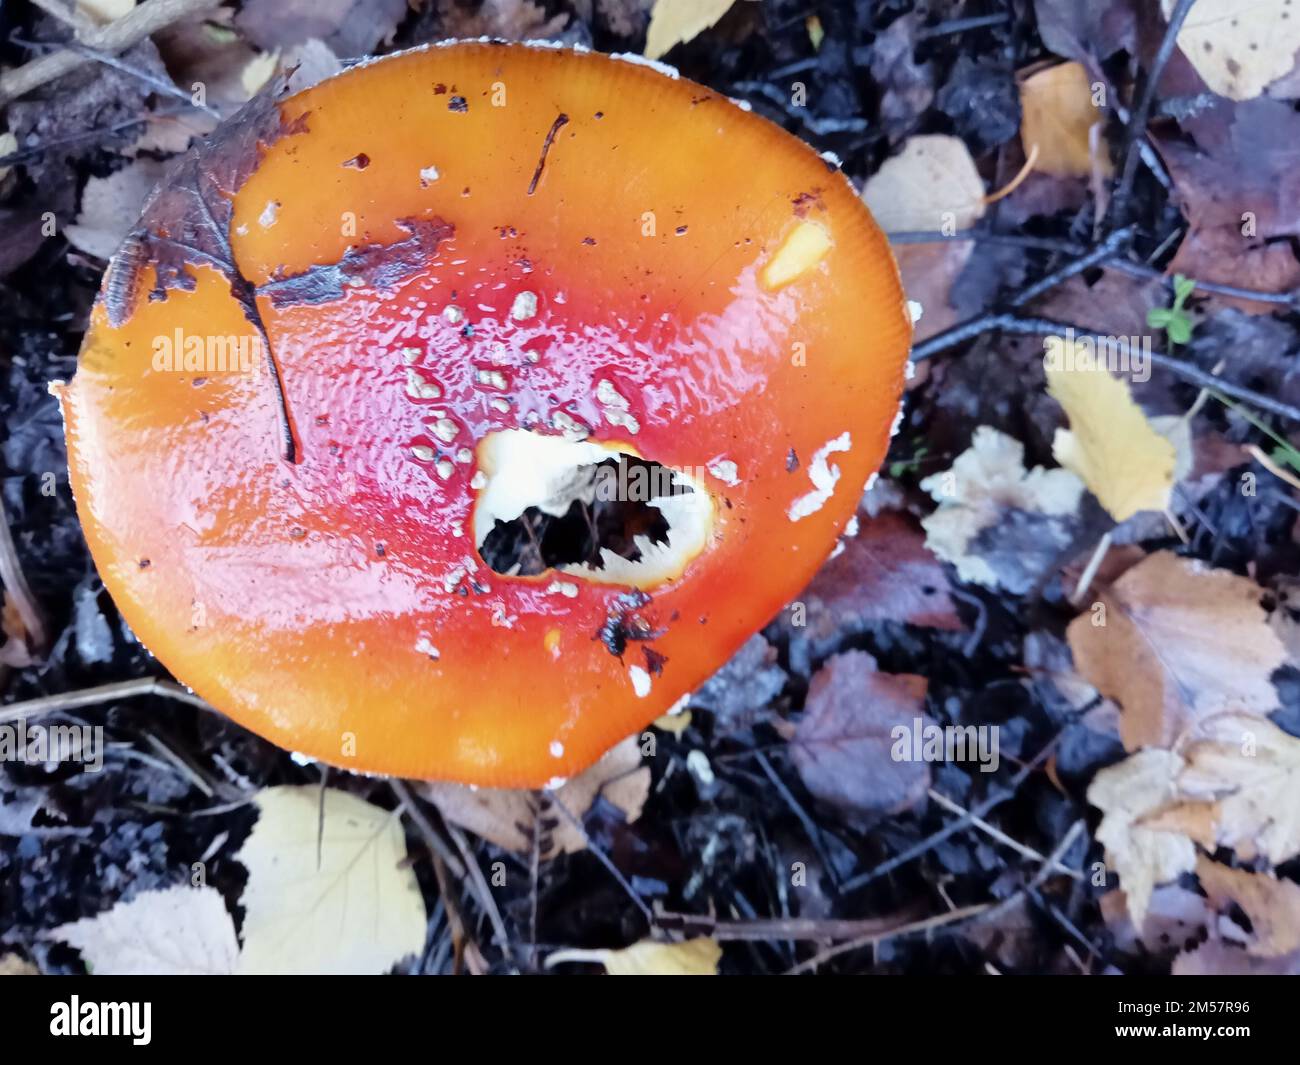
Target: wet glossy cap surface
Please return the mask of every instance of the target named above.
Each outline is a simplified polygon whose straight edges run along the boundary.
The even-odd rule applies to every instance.
[[[98,570],[135,633],[177,677],[239,722],[281,745],[354,770],[532,787],[575,773],[700,684],[801,589],[828,554],[884,455],[899,402],[910,327],[889,247],[845,179],[807,146],[704,87],[613,57],[503,44],[468,43],[397,55],[356,69],[241,120],[160,193],[107,278],[75,379],[63,392],[74,492]],[[676,578],[644,592],[563,574],[506,577],[483,564],[472,534],[484,437],[508,429],[591,440],[698,474],[715,504],[707,543]],[[294,460],[287,462],[271,368],[279,370]],[[240,340],[256,355],[260,321],[272,354],[239,366]]]

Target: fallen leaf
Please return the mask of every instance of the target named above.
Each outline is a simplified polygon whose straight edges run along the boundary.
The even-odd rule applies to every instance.
[[[843,537],[844,550],[826,562],[795,602],[804,604],[806,635],[815,640],[850,631],[862,631],[870,622],[887,620],[946,630],[958,630],[962,627],[948,590],[948,579],[941,561],[926,547],[924,534],[912,519],[895,512],[884,512],[875,518],[860,519],[857,534]]]
[[[566,962],[594,962],[604,965],[609,975],[658,976],[688,976],[717,975],[717,965],[721,958],[721,948],[713,939],[698,938],[679,943],[661,943],[649,940],[641,941],[621,950],[593,950],[573,949],[556,951],[549,955],[545,963],[547,968]]]
[[[679,43],[687,43],[714,25],[734,6],[735,0],[656,0],[651,16],[644,53],[650,59],[660,59]]]
[[[283,51],[313,38],[321,39],[341,58],[370,55],[383,43],[390,42],[408,10],[407,0],[243,0],[235,22],[241,32],[259,51],[270,52]]]
[[[1214,282],[1270,292],[1288,292],[1300,285],[1300,264],[1289,243],[1300,236],[1300,115],[1286,102],[1259,97],[1234,106],[1223,103],[1183,122],[1183,137],[1156,138],[1155,143],[1173,181],[1176,197],[1188,222],[1188,230],[1167,270],[1205,282]],[[1275,305],[1249,300],[1214,297],[1250,313],[1273,313]]]
[[[47,936],[67,943],[80,952],[92,975],[131,976],[229,975],[235,970],[238,947],[234,925],[221,894],[210,886],[195,887],[179,886],[163,890],[144,892],[97,915],[53,928]]]
[[[0,976],[15,976],[40,975],[40,970],[31,962],[14,953],[0,955]]]
[[[82,251],[101,259],[109,259],[118,249],[139,218],[145,199],[166,170],[166,165],[148,157],[141,157],[104,178],[89,177],[82,195],[80,212],[75,223],[67,226],[65,232],[69,242]]]
[[[915,11],[896,18],[884,31],[877,34],[870,50],[870,69],[872,78],[880,94],[880,117],[882,126],[891,141],[914,127],[932,103],[934,96],[934,75],[931,62],[917,63],[915,55],[925,24],[925,12]]]
[[[1218,940],[1210,940],[1175,959],[1172,968],[1172,976],[1236,975],[1300,975],[1300,951],[1286,958],[1273,959],[1263,959],[1252,956],[1242,949]]]
[[[1268,676],[1286,660],[1285,648],[1271,629],[1260,601],[1262,590],[1247,578],[1166,552],[1156,553],[1123,574],[1112,586],[1099,594],[1100,611],[1095,606],[1072,621],[1066,633],[1079,673],[1105,695],[1121,705],[1120,735],[1129,751],[1146,746],[1169,747],[1190,728],[1206,718],[1234,709],[1262,716],[1278,706],[1278,695]]]
[[[693,717],[688,709],[675,713],[670,713],[662,715],[653,722],[654,727],[679,737],[689,728]]]
[[[1034,0],[1034,8],[1038,30],[1047,48],[1057,55],[1082,60],[1094,57],[1104,60],[1124,48],[1132,54],[1137,54],[1137,5],[1131,0],[1088,0],[1087,4],[1075,0]]]
[[[782,691],[788,680],[787,673],[779,666],[777,650],[760,633],[753,636],[711,677],[690,696],[688,705],[709,710],[724,729],[729,731],[746,726]]]
[[[1094,156],[1095,131],[1102,122],[1102,114],[1094,102],[1092,83],[1083,65],[1077,61],[1050,66],[1027,77],[1020,85],[1022,112],[1021,139],[1027,156],[1037,147],[1036,170],[1058,177],[1090,177],[1095,169],[1108,178],[1113,170],[1110,158],[1104,151]]]
[[[544,0],[483,0],[478,4],[467,5],[458,0],[439,0],[438,4],[442,34],[447,37],[474,38],[485,36],[510,40],[537,40],[554,39],[564,30],[569,21],[567,13],[548,16]]]
[[[1265,718],[1238,712],[1219,715],[1198,725],[1195,738],[1179,751],[1186,762],[1178,776],[1177,787],[1183,802],[1161,816],[1151,824],[1186,832],[1209,851],[1218,846],[1229,847],[1248,862],[1262,856],[1275,866],[1300,853],[1300,741]]]
[[[1202,857],[1197,863],[1196,873],[1202,887],[1213,904],[1221,909],[1230,904],[1238,905],[1251,923],[1250,941],[1246,945],[1247,952],[1260,957],[1277,958],[1300,950],[1300,884],[1287,880],[1282,880],[1269,873],[1258,873],[1230,868]]]
[[[1095,363],[1091,350],[1082,343],[1069,344],[1063,337],[1048,337],[1046,361],[1047,392],[1061,404],[1069,419],[1070,429],[1057,429],[1052,452],[1061,465],[1077,474],[1116,521],[1123,521],[1142,510],[1163,511],[1168,505],[1175,474],[1175,449],[1169,438],[1158,433],[1132,399],[1128,384]]]
[[[629,824],[637,820],[650,791],[651,770],[641,764],[640,735],[632,735],[611,749],[597,763],[552,792],[513,789],[471,788],[458,784],[434,781],[422,783],[417,790],[436,805],[446,819],[507,850],[523,853],[532,852],[534,830],[540,832],[539,851],[542,860],[583,850],[587,846],[586,835],[554,806],[557,801],[579,822],[600,796],[622,811]]]
[[[1183,950],[1202,938],[1211,915],[1206,897],[1173,883],[1155,888],[1152,893],[1141,930],[1137,928],[1129,914],[1124,890],[1109,890],[1099,901],[1099,908],[1117,948],[1128,953],[1137,952],[1139,942],[1151,952],[1166,952],[1170,949]]]
[[[1257,97],[1273,82],[1291,73],[1296,66],[1296,54],[1300,49],[1300,22],[1289,0],[1198,0],[1185,19],[1177,38],[1178,46],[1210,89],[1217,94],[1239,101]],[[1162,0],[1161,7],[1166,20],[1172,15],[1177,0]]]
[[[91,17],[99,23],[106,23],[122,17],[135,8],[137,0],[77,0],[76,6],[78,11]]]
[[[256,799],[260,817],[237,857],[248,869],[248,881],[241,900],[245,913],[239,972],[263,974],[375,974],[385,972],[404,957],[420,952],[426,932],[426,912],[414,871],[409,867],[401,817],[340,790],[313,786],[277,786],[260,791]]]
[[[970,448],[958,456],[949,470],[927,477],[919,485],[939,503],[938,509],[922,521],[927,547],[943,560],[953,563],[961,580],[1022,594],[1031,587],[1044,560],[1053,557],[1068,539],[1064,522],[1077,512],[1084,485],[1074,473],[1061,469],[1025,468],[1022,443],[985,425],[975,430]],[[1011,550],[999,550],[999,538],[1019,530],[1023,534]],[[1036,542],[1040,553],[1036,558],[1033,553]]]
[[[864,651],[851,651],[832,657],[812,679],[805,704],[805,712],[790,739],[790,755],[806,788],[819,800],[854,814],[870,817],[902,812],[923,799],[930,782],[930,765],[921,759],[895,760],[893,730],[901,726],[911,737],[915,721],[920,719],[922,728],[934,724],[923,712],[928,682],[922,676],[879,673],[876,660]]]
[[[862,197],[885,232],[934,231],[948,236],[972,226],[984,215],[984,185],[964,141],[949,135],[926,134],[909,137],[898,154],[886,160],[863,188]],[[898,244],[893,247],[908,297],[920,303],[924,312],[916,327],[915,342],[919,342],[955,324],[959,314],[949,301],[949,293],[974,249],[973,242],[957,239],[918,244]]]
[[[1163,808],[1176,798],[1174,779],[1184,763],[1176,753],[1149,747],[1097,773],[1087,792],[1088,801],[1104,814],[1095,837],[1104,846],[1107,861],[1117,872],[1135,928],[1142,930],[1154,889],[1195,868],[1197,850],[1191,839],[1181,833],[1149,828],[1142,822],[1150,814]]]

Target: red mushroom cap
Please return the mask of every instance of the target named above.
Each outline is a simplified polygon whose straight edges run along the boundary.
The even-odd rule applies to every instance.
[[[286,100],[256,102],[179,162],[108,272],[74,381],[62,391],[73,484],[88,541],[104,582],[138,636],[176,676],[231,717],[282,746],[355,770],[504,786],[538,786],[580,770],[693,690],[802,588],[830,551],[887,448],[901,393],[911,326],[889,247],[847,180],[806,145],[709,89],[615,57],[529,46],[461,42],[366,63]],[[635,515],[601,498],[595,467],[627,497],[637,472],[659,483]]]

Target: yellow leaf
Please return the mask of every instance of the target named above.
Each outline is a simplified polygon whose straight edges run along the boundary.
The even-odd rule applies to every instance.
[[[427,916],[413,869],[409,868],[404,834],[399,816],[342,791],[308,786],[281,786],[262,790],[255,799],[261,815],[238,857],[250,873],[242,899],[245,915],[239,972],[265,974],[374,974],[385,972],[402,958],[423,948]]]
[[[679,738],[690,725],[692,720],[692,714],[688,709],[679,713],[662,715],[653,722],[654,726]]]
[[[251,99],[255,95],[266,85],[274,74],[279,64],[280,58],[279,51],[274,52],[262,52],[249,61],[240,73],[240,82],[245,98]]]
[[[1052,451],[1061,465],[1077,474],[1116,521],[1122,521],[1143,510],[1165,510],[1174,482],[1175,450],[1171,441],[1157,432],[1131,398],[1129,386],[1092,361],[1083,343],[1068,344],[1062,337],[1049,337],[1046,364],[1048,393],[1060,402],[1070,420],[1070,430],[1057,430]]]
[[[1296,54],[1300,47],[1300,12],[1295,11],[1289,0],[1198,0],[1188,15],[1176,42],[1211,91],[1235,100],[1246,100],[1259,96],[1269,84],[1291,73],[1296,65]],[[1167,20],[1175,5],[1175,0],[1162,0],[1162,10]]]
[[[90,17],[99,23],[107,23],[122,17],[135,8],[137,0],[78,0],[76,6],[79,12]]]
[[[0,956],[0,975],[10,976],[19,975],[40,975],[39,969],[32,963],[12,953]]]
[[[596,962],[604,965],[609,975],[717,975],[717,966],[721,956],[721,947],[711,938],[699,938],[680,943],[660,943],[646,939],[621,950],[563,950],[552,953],[546,960],[546,968],[565,962]]]
[[[1101,113],[1093,101],[1093,90],[1085,68],[1079,62],[1068,62],[1039,71],[1025,80],[1020,89],[1022,112],[1021,140],[1026,154],[1038,146],[1037,170],[1057,177],[1088,177],[1093,171],[1092,130],[1101,123]],[[1109,176],[1112,168],[1109,156],[1103,153],[1097,155],[1097,167],[1104,176]]]
[[[736,0],[657,0],[652,12],[644,54],[648,58],[657,60],[678,44],[691,41],[702,32],[716,24],[732,7]]]
[[[227,975],[234,971],[238,949],[234,924],[219,892],[207,885],[198,887],[179,886],[136,894],[130,901],[120,902],[105,912],[51,929],[49,935],[79,950],[91,974],[115,976],[132,975]]]

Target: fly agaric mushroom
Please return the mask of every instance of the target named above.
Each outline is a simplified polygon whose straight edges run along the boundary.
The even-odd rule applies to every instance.
[[[237,721],[280,745],[353,770],[499,786],[539,786],[582,769],[701,683],[802,588],[830,551],[887,448],[902,389],[911,325],[888,244],[837,167],[775,126],[706,88],[616,56],[472,41],[417,50],[359,66],[292,97],[255,102],[182,158],[147,204],[140,225],[109,267],[73,383],[61,388],[73,486],[88,542],[104,582],[138,637],[181,680]]]

